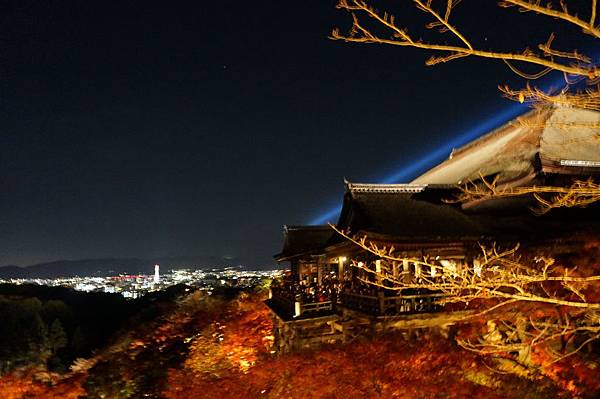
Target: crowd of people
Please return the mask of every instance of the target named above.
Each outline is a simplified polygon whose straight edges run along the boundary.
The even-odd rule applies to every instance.
[[[314,303],[331,301],[336,302],[341,291],[342,287],[336,275],[324,275],[319,283],[317,278],[307,276],[303,279],[299,281],[293,281],[285,280],[278,283],[274,282],[271,289],[278,295],[287,298],[292,301],[299,301],[303,303]]]
[[[274,293],[293,302],[298,301],[304,303],[333,302],[337,302],[342,292],[350,292],[361,295],[370,296],[377,296],[378,287],[358,281],[354,281],[349,278],[339,281],[337,273],[323,274],[319,285],[318,278],[313,276],[305,276],[300,281],[295,281],[290,278],[273,282],[271,287]]]
[[[285,299],[291,307],[293,303],[299,302],[303,305],[328,302],[335,303],[344,302],[345,305],[372,312],[394,312],[410,313],[436,310],[436,303],[431,302],[431,298],[418,300],[413,298],[405,300],[399,299],[400,302],[389,303],[385,302],[385,310],[381,309],[380,300],[381,288],[375,285],[364,282],[359,279],[353,279],[348,276],[341,281],[336,273],[323,273],[320,279],[314,275],[305,275],[299,280],[294,280],[291,275],[281,280],[276,280],[272,283],[271,288],[273,295],[280,299]],[[383,290],[384,297],[397,296],[399,292],[391,290]],[[404,294],[409,296],[423,294],[428,294],[417,290],[407,290]],[[344,293],[353,295],[343,295]]]

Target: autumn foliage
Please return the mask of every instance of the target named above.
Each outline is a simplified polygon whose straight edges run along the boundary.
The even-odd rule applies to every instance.
[[[600,381],[596,378],[598,365],[585,352],[556,363],[540,346],[531,357],[539,371],[523,376],[499,370],[496,358],[466,351],[458,346],[454,341],[424,330],[409,337],[392,333],[292,354],[280,355],[272,351],[273,327],[270,310],[264,305],[260,294],[242,294],[232,300],[196,293],[172,303],[161,305],[162,309],[155,317],[115,338],[113,343],[89,359],[80,359],[69,374],[60,375],[33,368],[4,375],[0,379],[0,399],[56,398],[136,398],[141,397],[175,399],[203,398],[417,398],[595,398],[600,394]],[[479,335],[484,323],[466,323],[457,327],[458,336]]]
[[[0,378],[0,392],[2,399],[26,399],[33,398],[56,399],[75,399],[85,395],[85,390],[80,386],[85,377],[81,374],[66,377],[62,377],[57,374],[49,373],[37,368],[30,368],[5,375]]]
[[[191,347],[188,357],[181,367],[169,370],[168,381],[164,396],[170,399],[180,399],[192,397],[213,398],[391,398],[455,398],[592,397],[600,391],[600,387],[590,381],[595,374],[593,365],[581,363],[578,368],[571,367],[578,357],[561,364],[548,364],[537,373],[524,377],[497,370],[494,359],[466,351],[447,339],[426,332],[414,339],[408,340],[396,334],[383,335],[373,339],[358,340],[341,345],[325,347],[319,350],[278,356],[269,351],[270,333],[269,313],[263,304],[250,297],[239,301],[201,333]],[[474,328],[469,324],[464,324],[458,333],[467,334]],[[543,360],[538,356],[536,360],[540,366]]]
[[[550,380],[540,377],[539,382],[492,372],[481,357],[465,352],[442,341],[426,337],[420,342],[409,343],[394,335],[374,340],[354,342],[342,346],[325,348],[318,351],[289,355],[263,361],[244,373],[232,369],[220,376],[193,376],[186,369],[172,370],[169,375],[170,389],[165,393],[167,398],[174,399],[194,397],[213,398],[378,398],[382,397],[423,398],[510,398],[562,396],[571,397],[567,391],[556,388]]]

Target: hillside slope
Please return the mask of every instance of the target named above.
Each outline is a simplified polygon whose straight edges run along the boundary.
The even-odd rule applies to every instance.
[[[573,358],[545,367],[527,378],[495,371],[493,361],[461,349],[451,342],[436,336],[423,335],[417,340],[407,341],[393,334],[326,347],[314,351],[278,356],[270,350],[273,339],[270,315],[259,294],[247,294],[231,299],[196,292],[173,302],[152,306],[132,321],[130,329],[122,332],[105,348],[89,359],[79,359],[67,375],[51,374],[35,368],[13,372],[0,378],[0,397],[10,399],[43,398],[88,398],[163,398],[167,399],[210,398],[384,398],[591,398],[600,396],[600,384],[597,380],[595,365]]]

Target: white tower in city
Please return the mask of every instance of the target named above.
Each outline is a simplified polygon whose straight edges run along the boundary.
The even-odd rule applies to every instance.
[[[157,263],[154,267],[154,283],[157,284],[158,284],[160,280],[160,276],[159,271],[160,267]]]

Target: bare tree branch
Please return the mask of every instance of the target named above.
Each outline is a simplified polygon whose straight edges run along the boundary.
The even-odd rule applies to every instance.
[[[596,202],[600,200],[600,185],[595,183],[593,179],[589,179],[585,181],[575,180],[572,185],[567,187],[559,186],[538,186],[516,187],[504,187],[498,186],[497,177],[492,181],[488,181],[485,177],[480,175],[480,179],[476,182],[469,182],[460,187],[460,193],[455,198],[445,200],[449,203],[463,203],[473,201],[488,200],[494,198],[500,198],[515,197],[527,195],[533,195],[540,206],[533,210],[540,215],[548,212],[553,209],[564,207],[583,207]],[[548,198],[543,195],[550,195]]]
[[[470,264],[459,264],[445,263],[426,258],[414,258],[397,255],[393,245],[385,245],[369,240],[367,236],[356,237],[331,225],[334,230],[343,237],[369,253],[376,255],[378,267],[372,262],[353,260],[352,264],[360,273],[357,279],[363,283],[402,294],[405,290],[416,290],[429,297],[436,297],[439,304],[446,305],[459,303],[482,310],[464,319],[487,318],[489,331],[476,342],[468,339],[461,339],[457,342],[464,348],[483,354],[492,354],[518,352],[521,357],[526,356],[534,346],[554,344],[565,337],[580,336],[586,337],[585,342],[567,353],[559,352],[555,354],[557,361],[576,353],[588,343],[600,338],[600,303],[588,300],[588,293],[595,292],[600,286],[600,275],[585,276],[576,274],[575,269],[557,265],[553,258],[541,257],[526,261],[518,254],[519,246],[500,251],[494,244],[490,248],[480,244],[481,254]],[[396,269],[399,264],[410,265],[411,269],[400,272]],[[535,311],[526,307],[535,304]]]
[[[519,61],[544,67],[563,72],[570,75],[584,76],[590,78],[600,77],[600,71],[591,63],[589,58],[579,54],[575,51],[567,52],[552,50],[548,43],[539,46],[543,53],[538,54],[528,49],[515,53],[498,52],[476,49],[468,38],[455,27],[449,20],[454,5],[451,0],[447,1],[443,18],[433,7],[431,1],[413,0],[416,8],[431,16],[434,21],[426,26],[430,28],[437,27],[442,27],[441,32],[451,32],[463,45],[450,45],[434,43],[429,43],[413,39],[406,29],[397,25],[394,16],[386,12],[382,14],[369,5],[367,1],[359,0],[340,0],[337,7],[351,13],[353,17],[353,24],[348,35],[341,34],[339,29],[334,29],[330,35],[330,39],[359,43],[375,43],[411,47],[451,53],[444,56],[434,56],[427,61],[426,65],[434,65],[462,57],[473,56],[496,59],[507,61]],[[382,37],[375,33],[360,22],[360,15],[364,15],[389,31],[390,37]],[[555,57],[578,60],[578,64],[556,61]]]
[[[552,9],[550,5],[545,6],[540,5],[540,1],[520,0],[504,0],[499,3],[500,6],[506,8],[516,6],[518,6],[521,12],[533,12],[562,20],[572,24],[581,28],[584,32],[594,36],[600,38],[600,31],[594,26],[596,15],[596,0],[591,0],[591,18],[587,21],[581,19],[575,15],[570,14],[565,4],[561,2],[561,10]]]

